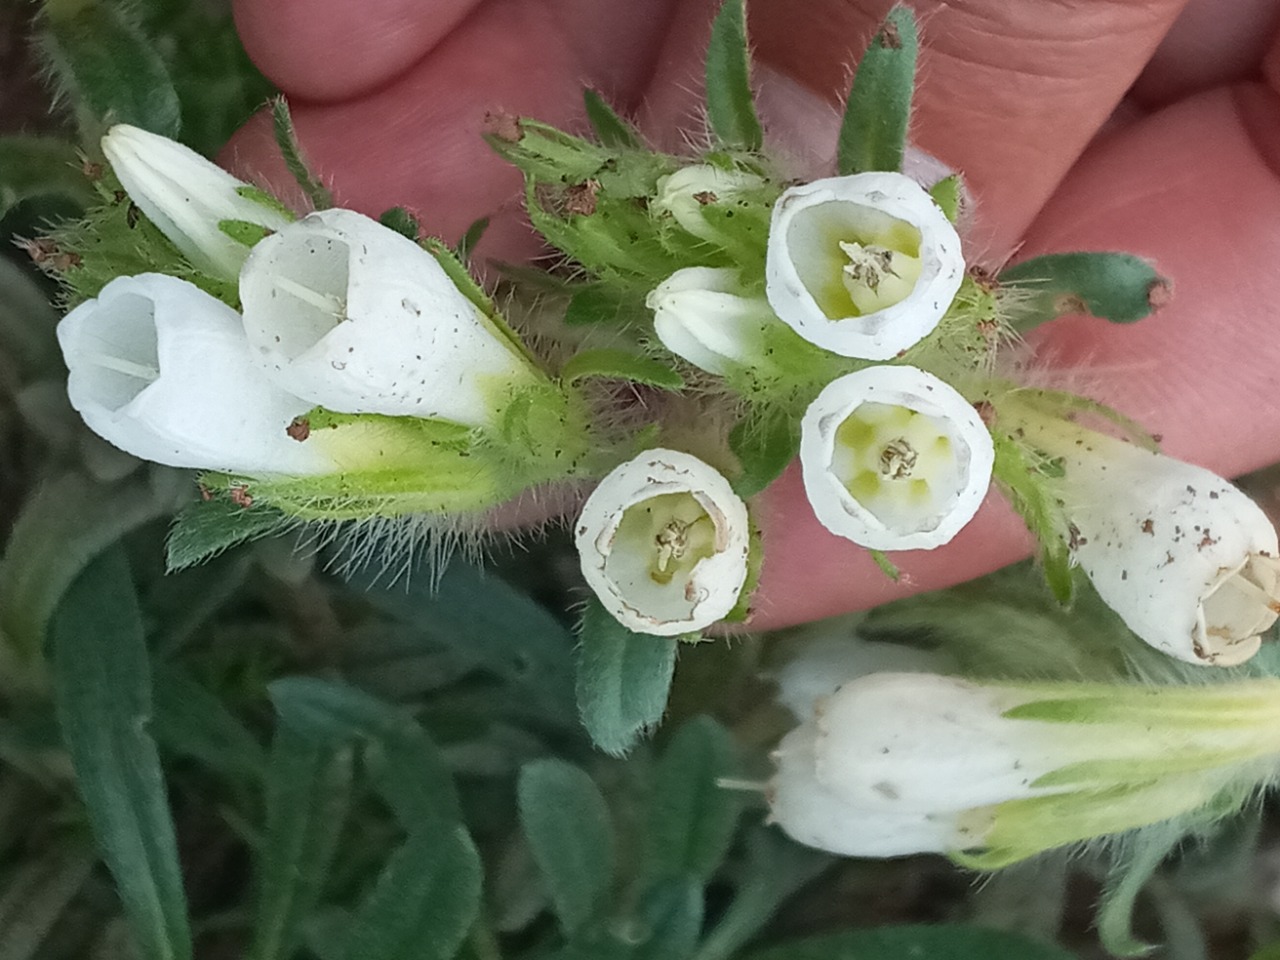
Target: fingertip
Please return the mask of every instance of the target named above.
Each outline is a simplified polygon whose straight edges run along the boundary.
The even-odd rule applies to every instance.
[[[362,0],[358,4],[345,0],[234,0],[233,13],[243,44],[256,65],[274,83],[293,97],[321,101],[350,97],[369,90],[397,76],[421,58],[468,14],[479,0],[435,0],[427,5],[418,0]]]

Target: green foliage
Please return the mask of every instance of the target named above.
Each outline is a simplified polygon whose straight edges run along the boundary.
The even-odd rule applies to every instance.
[[[619,349],[599,348],[578,352],[565,364],[560,373],[562,380],[572,383],[585,378],[599,378],[623,380],[645,385],[668,391],[680,391],[684,386],[684,381],[678,372],[665,363]]]
[[[608,754],[620,756],[628,752],[645,733],[659,722],[664,711],[674,669],[677,643],[675,639],[633,633],[620,624],[593,597],[588,600],[582,619],[577,677],[577,699],[582,721],[596,746]]]
[[[952,223],[957,223],[960,214],[963,183],[960,174],[953,174],[940,180],[931,187],[929,191],[931,196]]]
[[[466,831],[459,826],[440,823],[418,828],[391,857],[375,886],[353,918],[343,954],[346,960],[448,960],[453,957],[476,917],[480,906],[482,871],[479,855]]]
[[[166,563],[172,573],[206,561],[239,544],[281,533],[294,523],[287,516],[266,504],[252,503],[247,506],[235,503],[230,497],[214,497],[188,504],[176,517],[166,545]]]
[[[1042,255],[1007,268],[998,277],[1001,283],[1015,288],[1027,298],[1014,322],[1017,330],[1023,332],[1062,315],[1085,313],[1117,323],[1131,323],[1149,316],[1170,298],[1171,282],[1158,273],[1150,262],[1131,254],[1111,252],[1074,252]]]
[[[87,206],[93,195],[74,147],[63,140],[48,137],[0,136],[0,217],[5,216],[16,204],[33,198],[56,197],[65,199],[80,207]]]
[[[274,99],[271,105],[274,137],[289,172],[315,210],[325,209],[333,205],[331,192],[311,172],[297,139],[292,117],[286,99],[282,96]]]
[[[683,725],[665,748],[655,771],[653,800],[649,816],[647,866],[651,875],[665,878],[686,876],[708,883],[724,858],[734,834],[741,807],[741,794],[723,788],[719,781],[736,773],[735,749],[729,733],[711,718],[701,717]]]
[[[838,141],[837,167],[841,175],[878,171],[900,171],[902,164],[910,115],[918,47],[916,23],[911,9],[897,5],[891,10],[859,63],[847,101]]]
[[[1060,948],[1005,932],[955,925],[889,927],[879,930],[856,931],[790,943],[748,955],[744,960],[900,960],[905,957],[921,957],[930,960],[989,960],[997,957],[1001,960],[1072,960],[1072,955]]]
[[[146,727],[151,715],[151,677],[141,618],[126,560],[119,551],[110,551],[86,567],[66,593],[53,621],[54,680],[59,722],[98,847],[114,877],[135,941],[145,960],[186,960],[192,956],[191,936],[174,832],[164,778],[155,744]]]
[[[763,133],[755,108],[749,73],[750,63],[744,0],[725,0],[714,22],[706,59],[706,100],[708,117],[713,132],[724,145],[758,151],[763,146]]]
[[[734,490],[740,497],[749,498],[761,492],[779,477],[798,452],[800,439],[798,424],[782,410],[765,408],[760,410],[754,409],[734,426],[729,435],[730,448],[739,461],[740,471],[733,481]]]
[[[1062,506],[1044,481],[1050,474],[1052,463],[1044,455],[1028,448],[1012,436],[997,430],[992,434],[995,450],[993,477],[1036,541],[1045,579],[1060,603],[1069,604],[1074,591],[1074,581],[1071,571],[1068,522]]]
[[[604,99],[594,90],[584,89],[584,104],[587,118],[599,142],[606,147],[618,147],[632,149],[642,148],[643,144],[638,134],[632,126],[620,117]]]
[[[136,21],[122,5],[100,0],[44,0],[37,41],[53,78],[56,98],[73,108],[86,145],[93,144],[111,123],[128,123],[164,136],[177,137],[181,126],[181,104],[167,66]]]
[[[595,916],[609,892],[614,870],[614,838],[608,807],[598,788],[584,771],[562,760],[540,760],[521,769],[518,785],[518,799],[522,825],[563,930],[569,937]]]

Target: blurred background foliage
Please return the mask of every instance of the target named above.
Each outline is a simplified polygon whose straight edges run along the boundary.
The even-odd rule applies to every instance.
[[[767,670],[797,639],[748,636],[682,648],[661,729],[620,760],[591,748],[575,696],[578,650],[571,626],[582,598],[569,539],[560,530],[519,545],[493,545],[482,568],[457,557],[438,578],[425,567],[393,580],[374,565],[344,576],[344,545],[265,539],[173,576],[163,572],[164,540],[171,515],[198,494],[189,474],[131,460],[90,434],[68,407],[54,334],[57,293],[30,260],[59,252],[21,244],[82,209],[97,138],[110,119],[129,120],[211,154],[273,91],[244,56],[225,7],[200,0],[10,0],[0,12],[0,389],[0,960],[222,960],[366,960],[528,957],[567,960],[887,960],[897,958],[1045,960],[1102,955],[1090,928],[1103,861],[1092,851],[1046,857],[984,879],[930,856],[878,862],[834,858],[794,845],[766,824],[758,782],[768,776],[767,750],[793,721],[771,701]],[[1139,929],[1175,960],[1244,956],[1279,933],[1280,853],[1274,821],[1260,806],[1206,843],[1179,851],[1140,901]],[[1113,619],[1067,620],[1021,570],[990,581],[876,612],[861,625],[868,634],[929,645],[947,631],[976,638],[1117,628]],[[626,715],[626,674],[609,703]]]

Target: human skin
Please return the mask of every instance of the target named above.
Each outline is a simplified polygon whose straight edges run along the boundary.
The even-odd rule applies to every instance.
[[[980,212],[967,243],[972,255],[988,265],[1048,252],[1082,249],[1128,250],[1153,259],[1174,282],[1174,297],[1156,316],[1129,327],[1083,317],[1062,318],[1037,332],[1039,378],[1082,390],[1134,416],[1163,437],[1165,451],[1232,477],[1280,459],[1280,5],[1274,0],[918,0],[924,43],[911,136],[916,144],[964,173]],[[655,143],[679,148],[682,130],[699,128],[701,57],[718,0],[259,0],[236,0],[236,19],[249,54],[290,98],[303,149],[344,205],[373,214],[398,204],[417,211],[430,231],[453,239],[480,216],[494,216],[480,254],[507,260],[534,256],[540,247],[519,213],[520,176],[490,152],[479,136],[485,111],[501,110],[580,128],[582,87],[591,85],[636,118]],[[752,625],[775,627],[839,613],[978,576],[1027,554],[1028,536],[994,493],[970,527],[942,549],[893,556],[905,576],[895,584],[881,574],[865,551],[826,532],[809,512],[795,465],[761,499],[767,558]],[[819,157],[830,147],[852,64],[889,8],[887,0],[750,0],[749,16],[766,121],[792,152]],[[291,194],[266,121],[259,115],[235,136],[222,156],[229,168]]]

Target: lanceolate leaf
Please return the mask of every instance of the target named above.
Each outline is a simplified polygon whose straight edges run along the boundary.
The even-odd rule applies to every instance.
[[[638,148],[642,146],[640,139],[634,128],[619,116],[605,100],[595,90],[587,89],[583,91],[587,118],[601,144],[607,147]]]
[[[347,960],[451,960],[477,916],[480,907],[482,871],[479,855],[465,830],[459,825],[439,824],[432,829],[413,833],[390,859],[373,890],[357,912],[350,925],[344,955]]]
[[[0,218],[18,203],[34,197],[53,196],[65,198],[83,207],[92,201],[93,195],[74,148],[70,143],[56,138],[10,136],[0,138]]]
[[[888,927],[855,931],[787,943],[745,956],[744,960],[902,960],[908,956],[934,960],[1073,960],[1073,955],[1058,947],[1007,932],[958,925]]]
[[[124,552],[112,550],[88,565],[65,594],[53,620],[54,680],[59,722],[98,847],[114,878],[135,939],[144,960],[189,960],[193,952],[173,824],[156,746],[147,729],[151,714],[151,677],[140,613]]]
[[[605,752],[617,756],[625,754],[647,729],[657,724],[664,712],[674,668],[678,640],[633,633],[619,624],[593,596],[584,611],[577,677],[577,699],[583,722],[596,745]]]
[[[732,429],[729,436],[730,448],[738,459],[741,471],[733,482],[734,490],[740,497],[749,498],[762,491],[779,477],[800,449],[798,424],[783,413],[770,411],[760,416],[744,418]]]
[[[746,29],[745,0],[725,0],[714,22],[706,59],[706,94],[707,110],[712,129],[721,142],[728,146],[757,150],[763,145],[763,133],[755,109],[749,74],[750,59]]]
[[[684,387],[684,380],[676,370],[661,362],[617,349],[602,348],[579,352],[564,365],[561,372],[562,379],[571,382],[590,377],[625,380],[670,391],[678,391]]]
[[[579,768],[559,760],[538,760],[522,768],[518,784],[518,794],[521,823],[557,914],[567,934],[571,934],[594,916],[609,888],[613,873],[613,829],[605,800],[591,778]]]
[[[228,496],[221,496],[190,504],[176,517],[166,544],[166,561],[169,572],[176,572],[207,560],[236,545],[275,534],[290,528],[295,523],[278,511],[266,505],[256,504],[247,507],[234,503]]]
[[[1014,320],[1015,328],[1023,332],[1058,316],[1085,313],[1117,323],[1129,323],[1148,317],[1171,297],[1171,283],[1156,271],[1151,263],[1132,254],[1111,252],[1074,252],[1040,256],[1009,267],[999,275],[999,283],[1017,288],[1026,298]]]
[[[37,41],[56,82],[57,95],[75,106],[85,138],[94,141],[110,122],[125,122],[168,137],[176,137],[182,124],[179,99],[166,66],[151,42],[125,12],[125,5],[97,0],[45,0]]]
[[[658,764],[648,829],[648,868],[655,877],[693,876],[705,883],[710,879],[728,850],[741,808],[741,794],[724,789],[718,781],[735,773],[734,747],[728,732],[711,718],[699,717],[685,724],[670,741]]]
[[[257,873],[258,899],[253,943],[248,955],[253,960],[284,960],[292,956],[303,935],[303,924],[316,907],[346,815],[351,790],[352,750],[326,743],[293,728],[285,721],[278,726],[272,746],[266,791],[266,825],[264,847],[259,853]]]
[[[911,108],[918,44],[915,18],[908,8],[899,6],[892,9],[859,63],[848,99],[838,142],[838,171],[843,175],[874,171],[897,171],[901,169]]]

